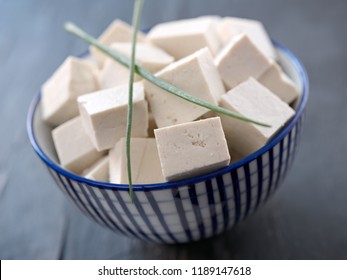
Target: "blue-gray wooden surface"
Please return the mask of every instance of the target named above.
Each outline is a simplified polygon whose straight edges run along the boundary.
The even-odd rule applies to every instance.
[[[25,123],[29,102],[42,84],[67,55],[80,53],[86,49],[86,44],[62,31],[62,25],[67,20],[74,21],[96,36],[116,17],[131,22],[133,1],[117,0],[0,0],[0,259],[192,259],[347,259],[347,124],[347,0],[213,0],[146,0],[141,26],[146,29],[158,22],[207,14],[248,17],[262,20],[272,36],[286,45],[298,55],[307,67],[311,84],[311,92],[300,152],[289,175],[276,195],[256,213],[227,233],[209,240],[188,245],[166,246],[150,244],[115,234],[99,226],[83,216],[75,206],[61,194],[48,175],[28,142]]]

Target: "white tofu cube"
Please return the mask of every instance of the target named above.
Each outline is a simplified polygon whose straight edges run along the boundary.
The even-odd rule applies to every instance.
[[[54,143],[59,160],[62,167],[72,172],[77,174],[81,174],[83,170],[90,166],[94,163],[105,154],[97,151],[85,131],[80,117],[77,117],[71,120],[70,120],[59,126],[52,131],[52,135]]]
[[[223,19],[221,16],[217,15],[204,15],[199,17],[198,18],[198,19],[203,20],[211,21],[214,26],[215,29],[217,33],[217,35],[219,35],[218,33],[218,29]],[[221,45],[222,42],[221,39],[219,39]]]
[[[101,182],[109,182],[109,156],[107,155],[102,158],[85,170],[83,171],[82,176],[88,179]]]
[[[155,46],[149,44],[143,43],[137,43],[136,48],[136,62],[145,69],[150,72],[153,73],[157,72],[174,61],[174,58],[163,50]],[[130,58],[132,45],[131,43],[115,43],[111,45],[111,48]]]
[[[168,127],[154,130],[161,164],[163,173],[166,180],[171,181],[178,180],[195,176],[214,171],[228,165],[230,161],[230,157],[220,118],[217,117]]]
[[[106,89],[115,87],[129,83],[130,72],[128,68],[115,61],[112,59],[107,58],[104,63],[104,65],[99,74],[99,82],[101,89]],[[139,75],[134,75],[134,81],[139,81],[140,79]]]
[[[246,80],[250,77],[258,78],[271,66],[271,62],[252,42],[247,35],[243,34],[235,37],[230,41],[218,55],[215,60],[218,70],[228,90],[232,88]]]
[[[131,167],[133,184],[143,184],[160,183],[165,181],[162,173],[155,138],[131,138]],[[126,139],[123,137],[109,153],[110,161],[110,168],[109,170],[111,183],[124,184],[128,184],[128,179],[126,151]]]
[[[136,63],[140,65],[149,72],[154,73],[160,70],[174,61],[174,58],[162,50],[156,47],[149,44],[142,43],[138,43],[136,49]],[[104,66],[100,73],[99,80],[100,84],[102,88],[108,88],[118,86],[127,83],[129,79],[130,72],[128,68],[115,61],[111,58],[106,58]],[[111,48],[120,53],[130,58],[131,54],[131,43],[115,43],[111,45]],[[135,75],[136,80],[141,80],[139,76]]]
[[[201,18],[188,19],[163,23],[157,25],[151,29],[147,37],[151,43],[161,48],[171,55],[176,59],[180,59],[193,53],[201,48],[208,47],[213,54],[217,53],[221,45],[219,37],[217,33],[216,24],[216,19],[213,17],[199,17]]]
[[[86,130],[97,150],[100,151],[112,148],[120,138],[125,137],[126,133],[127,117],[128,106],[129,86],[127,85],[121,86],[104,90],[81,96],[78,99],[79,108],[83,123]],[[132,132],[132,136],[137,137],[147,137],[148,121],[148,105],[145,99],[143,84],[141,83],[135,83],[133,89],[133,109]]]
[[[243,33],[247,34],[256,46],[269,58],[276,59],[276,53],[270,38],[263,25],[260,21],[241,18],[230,17],[226,17],[222,19],[222,20],[218,28],[218,33],[224,45],[230,41],[232,37]]]
[[[98,90],[97,78],[95,76],[95,69],[91,63],[69,56],[42,87],[42,108],[44,121],[53,126],[57,126],[78,115],[77,97],[84,94]]]
[[[229,110],[243,115],[258,121],[264,122],[272,127],[266,127],[235,119],[224,115],[220,115],[230,151],[235,151],[243,156],[247,156],[264,146],[286,123],[295,114],[294,110],[269,90],[253,78],[250,78],[234,88],[224,95],[221,100],[220,105]]]
[[[261,83],[275,94],[285,102],[289,104],[293,103],[300,95],[299,91],[294,84],[287,75],[283,72],[278,64],[274,61],[272,61],[271,66],[257,79]]]
[[[119,42],[132,42],[132,37],[133,29],[130,25],[123,21],[117,19],[111,23],[101,35],[98,39],[99,42],[109,47],[112,43]],[[108,56],[97,49],[91,45],[90,50],[92,55],[95,59],[101,68],[102,68],[104,62],[107,57]],[[142,32],[138,32],[137,39],[138,42],[146,42],[146,37]]]
[[[190,94],[203,100],[217,105],[221,97],[225,92],[222,82],[213,61],[212,55],[208,49],[204,48],[185,58],[171,64],[156,74],[157,77],[189,93]],[[171,94],[161,89],[149,82],[144,81],[147,100],[148,100],[156,123],[159,127],[163,127],[191,121],[195,120],[209,111],[208,109],[198,106]]]

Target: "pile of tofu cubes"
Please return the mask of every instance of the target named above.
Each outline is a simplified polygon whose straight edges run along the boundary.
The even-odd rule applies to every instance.
[[[134,85],[131,154],[133,184],[148,184],[185,179],[217,170],[256,151],[267,143],[295,113],[290,105],[299,97],[299,91],[277,63],[275,50],[262,24],[258,21],[231,17],[204,16],[196,18],[158,24],[147,34],[138,33],[136,62],[157,77],[203,100],[267,124],[272,127],[264,127],[215,113],[179,98],[136,76]],[[60,165],[69,171],[93,180],[127,185],[126,133],[129,84],[129,70],[91,46],[89,58],[68,57],[42,88],[42,108],[44,121],[52,127],[52,135]],[[130,58],[132,28],[124,22],[116,19],[99,38],[100,42]]]

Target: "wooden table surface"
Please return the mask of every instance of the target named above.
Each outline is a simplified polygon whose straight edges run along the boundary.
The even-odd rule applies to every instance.
[[[31,147],[26,134],[26,115],[30,101],[43,83],[67,55],[80,53],[87,47],[83,42],[64,32],[63,23],[68,20],[74,21],[96,36],[116,17],[131,22],[133,1],[115,0],[111,1],[71,0],[50,1],[38,0],[0,0],[0,199],[0,259],[347,259],[347,159],[346,155],[347,141],[347,57],[346,53],[347,39],[347,0],[293,0],[289,1],[267,0],[214,0],[146,0],[141,26],[145,28],[163,21],[209,14],[256,18],[264,23],[272,37],[285,44],[300,57],[307,68],[311,85],[304,132],[299,153],[287,178],[277,193],[253,215],[233,229],[213,239],[186,245],[168,246],[147,243],[116,234],[99,226],[84,216],[56,187]]]

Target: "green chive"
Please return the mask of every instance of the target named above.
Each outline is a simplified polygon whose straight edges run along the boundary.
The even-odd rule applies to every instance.
[[[132,202],[134,199],[134,195],[132,182],[131,161],[131,135],[133,106],[133,92],[134,74],[136,73],[148,81],[162,89],[185,100],[211,110],[234,118],[266,127],[270,127],[270,125],[260,122],[218,106],[211,104],[193,96],[186,92],[158,78],[140,66],[135,63],[136,46],[138,29],[139,29],[139,23],[144,0],[136,0],[133,15],[133,24],[132,45],[131,56],[130,60],[125,56],[115,51],[100,43],[93,37],[85,32],[74,24],[69,22],[65,23],[65,29],[69,32],[79,37],[92,45],[124,66],[130,68],[129,87],[128,112],[127,119],[126,142],[127,170],[128,169],[129,192]]]
[[[144,1],[142,0],[136,0],[134,8],[133,19],[133,24],[132,45],[130,65],[129,91],[128,108],[127,122],[126,139],[126,148],[127,164],[128,174],[129,192],[132,202],[134,199],[134,195],[132,183],[131,160],[131,132],[132,124],[133,102],[133,85],[134,81],[135,61],[136,46],[138,29],[139,29],[139,23],[142,9]]]
[[[267,127],[271,127],[270,125],[247,117],[210,103],[204,101],[191,95],[188,93],[158,78],[140,66],[136,64],[134,66],[135,73],[152,83],[166,91],[170,93],[186,100],[190,102],[206,108],[212,111],[226,115],[240,120],[253,123],[262,126]],[[93,37],[72,23],[69,22],[65,24],[65,29],[69,32],[79,37],[95,47],[121,64],[129,68],[130,66],[130,60],[125,56],[115,51],[100,43]]]

